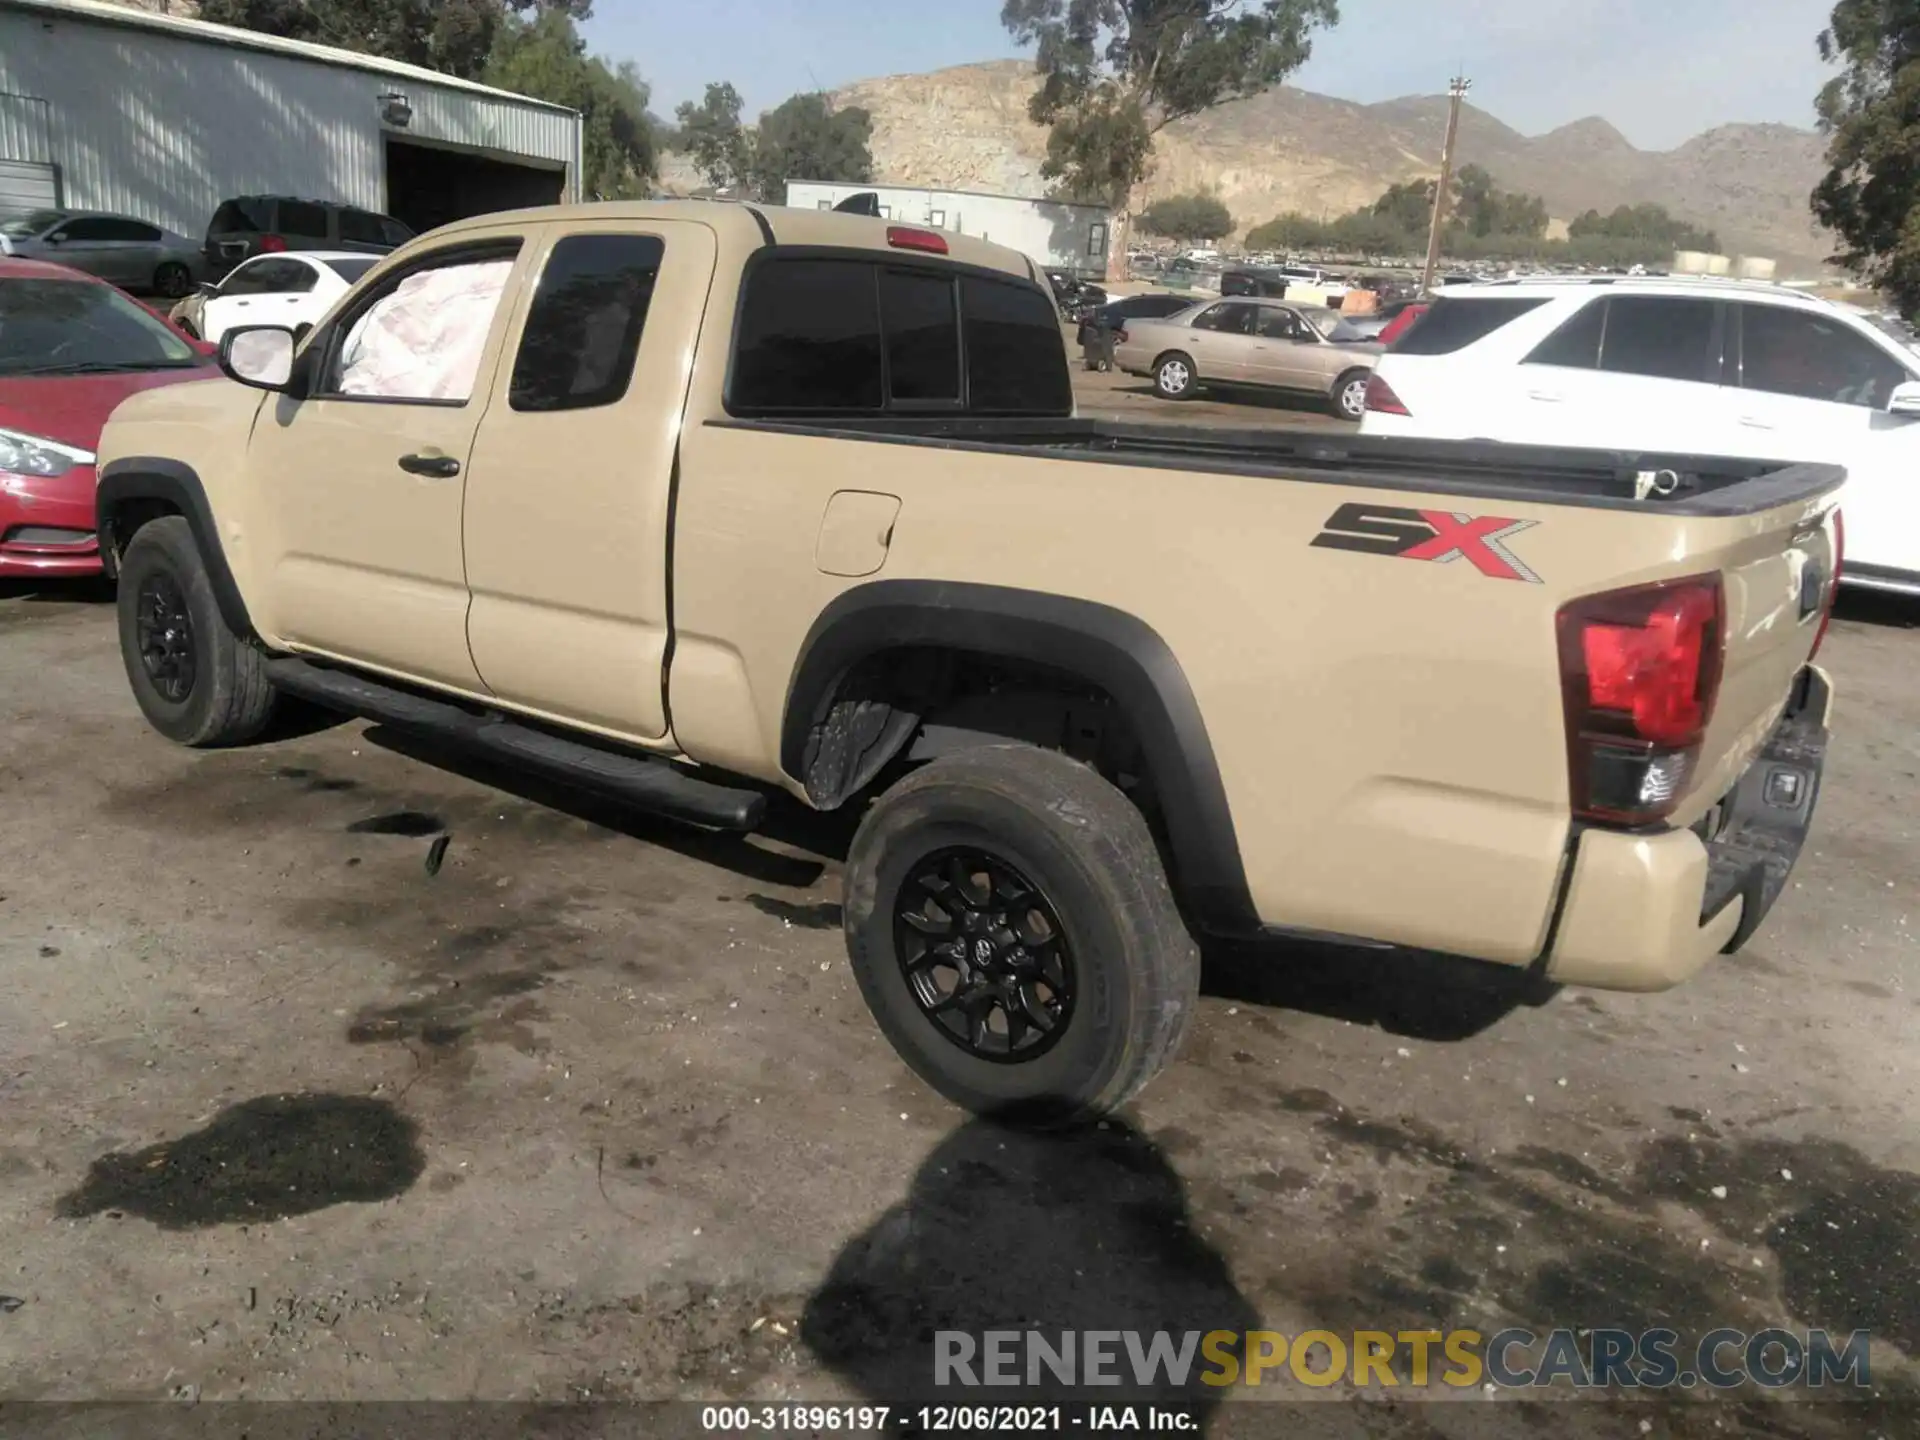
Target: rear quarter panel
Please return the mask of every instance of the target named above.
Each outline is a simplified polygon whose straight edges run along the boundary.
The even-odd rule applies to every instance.
[[[880,579],[953,579],[1082,597],[1138,616],[1162,636],[1188,676],[1220,767],[1251,892],[1261,919],[1525,964],[1540,952],[1569,832],[1569,782],[1555,628],[1557,607],[1577,595],[1729,565],[1730,659],[1701,784],[1719,784],[1760,741],[1813,634],[1794,614],[1800,558],[1779,554],[1795,514],[1708,521],[1507,500],[1438,499],[1406,491],[703,426],[686,434],[675,560],[678,651],[673,681],[676,730],[689,753],[774,778],[786,686],[812,619],[854,580],[822,574],[813,556],[826,502],[844,487],[887,492],[903,501]],[[1312,545],[1336,508],[1357,501],[1531,522],[1508,542],[1538,582],[1488,576],[1466,560],[1432,563]]]

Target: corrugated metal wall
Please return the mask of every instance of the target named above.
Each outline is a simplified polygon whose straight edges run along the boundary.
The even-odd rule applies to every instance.
[[[385,209],[385,159],[377,96],[393,89],[405,94],[414,114],[401,138],[447,142],[555,164],[572,165],[578,119],[568,114],[387,75],[91,21],[49,19],[44,13],[0,8],[0,93],[48,101],[45,144],[62,175],[64,204],[128,213],[196,237],[203,232],[218,202],[237,193],[282,193]],[[0,106],[0,159],[42,159],[7,149],[9,109]],[[23,123],[35,107],[15,101]]]

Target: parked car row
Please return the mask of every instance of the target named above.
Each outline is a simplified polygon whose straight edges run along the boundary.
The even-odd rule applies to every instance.
[[[95,276],[130,291],[154,293],[174,301],[190,295],[198,284],[220,279],[241,262],[261,254],[325,250],[360,256],[385,254],[413,237],[413,230],[392,217],[344,204],[265,195],[228,198],[217,207],[203,240],[196,240],[138,218],[96,211],[52,208],[33,210],[0,219],[0,256],[49,260]]]

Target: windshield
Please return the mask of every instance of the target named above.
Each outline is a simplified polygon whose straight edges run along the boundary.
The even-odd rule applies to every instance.
[[[54,210],[37,210],[8,217],[0,221],[0,233],[10,238],[33,238],[65,218],[65,212]]]
[[[378,263],[378,257],[369,257],[365,259],[329,259],[322,262],[329,268],[350,284],[357,282],[374,264]]]
[[[193,367],[202,363],[194,350],[159,319],[111,286],[79,280],[25,278],[0,280],[0,376],[14,377]]]

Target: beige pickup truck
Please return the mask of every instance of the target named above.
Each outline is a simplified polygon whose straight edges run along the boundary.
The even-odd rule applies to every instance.
[[[754,828],[775,792],[863,814],[846,863],[844,925],[855,974],[877,1022],[908,1063],[949,1098],[983,1112],[1060,1121],[1120,1105],[1168,1061],[1196,1007],[1202,936],[1335,936],[1470,956],[1549,982],[1656,991],[1744,942],[1778,895],[1807,831],[1823,765],[1830,687],[1813,665],[1839,564],[1838,470],[1704,459],[1107,424],[1074,417],[1067,358],[1047,287],[1023,256],[982,241],[850,215],[696,202],[554,208],[492,216],[439,229],[381,261],[312,332],[230,331],[220,378],[133,398],[115,413],[100,448],[99,533],[119,580],[120,635],[133,695],[156,730],[187,746],[238,745],[259,733],[282,694],[448,738],[492,758],[705,827]]]

